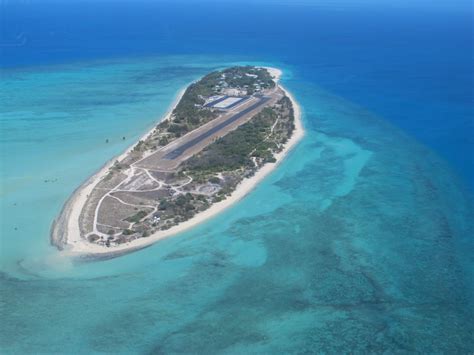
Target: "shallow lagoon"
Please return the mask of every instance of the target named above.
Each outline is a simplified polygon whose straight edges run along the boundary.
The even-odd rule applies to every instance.
[[[296,69],[286,66],[283,81],[303,107],[307,136],[271,176],[235,207],[191,231],[125,257],[96,263],[74,264],[62,258],[48,243],[49,226],[71,192],[103,163],[126,148],[164,114],[179,89],[214,68],[235,63],[232,58],[182,56],[91,63],[8,71],[1,84],[12,94],[2,99],[2,138],[1,275],[2,327],[0,342],[3,352],[106,352],[123,353],[216,352],[238,353],[259,352],[341,352],[349,348],[356,352],[467,352],[474,347],[472,335],[472,234],[472,198],[445,161],[379,117],[306,81]]]

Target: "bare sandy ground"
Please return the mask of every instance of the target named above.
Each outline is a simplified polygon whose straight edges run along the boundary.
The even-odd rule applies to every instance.
[[[276,162],[266,164],[251,177],[243,180],[229,197],[224,200],[214,204],[208,209],[197,214],[193,218],[167,230],[157,232],[146,238],[141,238],[118,246],[106,247],[88,242],[80,236],[79,225],[79,216],[82,208],[86,201],[87,197],[103,176],[107,174],[108,170],[115,160],[119,160],[125,157],[134,146],[131,147],[119,157],[113,159],[78,189],[64,207],[60,216],[53,226],[51,236],[52,243],[62,250],[63,255],[76,257],[95,258],[109,258],[147,247],[160,240],[180,233],[193,227],[211,218],[234,204],[246,195],[277,167],[288,153],[304,136],[304,130],[301,119],[301,108],[291,94],[280,85],[292,102],[295,116],[295,130],[283,149],[280,153],[275,154]],[[176,98],[164,119],[169,119],[172,111],[186,90],[182,90]],[[279,69],[266,67],[278,83],[282,73]],[[152,133],[153,129],[143,136],[142,140]]]

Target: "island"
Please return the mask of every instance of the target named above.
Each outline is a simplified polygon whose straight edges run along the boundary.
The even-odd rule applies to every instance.
[[[169,112],[151,131],[119,157],[109,162],[74,192],[53,224],[51,230],[51,243],[66,253],[88,257],[113,257],[148,246],[163,238],[174,235],[198,224],[220,212],[242,198],[277,165],[304,134],[299,107],[290,93],[279,84],[281,71],[274,68],[247,66],[237,66],[209,73],[182,91]]]

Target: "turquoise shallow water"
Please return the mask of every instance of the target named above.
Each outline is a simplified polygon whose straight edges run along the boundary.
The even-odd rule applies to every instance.
[[[166,112],[177,93],[192,81],[218,65],[210,59],[202,58],[198,65],[180,66],[180,61],[189,63],[201,57],[170,58],[115,62],[90,62],[72,65],[3,71],[1,83],[2,131],[2,148],[1,152],[2,176],[2,266],[8,267],[20,257],[42,255],[49,250],[48,237],[50,223],[61,207],[66,197],[89,176],[107,161],[120,153],[137,140]]]
[[[147,249],[114,260],[74,265],[49,246],[49,226],[71,192],[103,163],[126,148],[164,114],[177,91],[213,68],[237,63],[234,57],[180,56],[78,64],[4,71],[2,75],[2,111],[1,271],[1,324],[0,345],[4,353],[175,353],[269,353],[346,352],[422,352],[467,353],[474,349],[473,326],[472,198],[446,162],[383,119],[312,84],[293,67],[285,67],[283,82],[294,94],[304,110],[305,137],[284,163],[249,196],[221,215],[191,231],[159,243]]]

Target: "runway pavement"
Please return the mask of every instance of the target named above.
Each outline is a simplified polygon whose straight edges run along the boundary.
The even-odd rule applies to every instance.
[[[224,136],[228,133],[249,120],[263,109],[264,107],[272,105],[282,98],[284,94],[278,87],[262,96],[253,96],[246,100],[242,103],[223,113],[215,119],[177,139],[149,156],[135,163],[134,166],[151,170],[164,171],[168,172],[173,171],[184,161],[200,151],[217,139]]]

